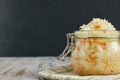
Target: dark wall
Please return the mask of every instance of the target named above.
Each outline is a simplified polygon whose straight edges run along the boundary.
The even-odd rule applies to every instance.
[[[50,56],[54,55],[55,56],[61,53],[64,48],[66,44],[66,36],[65,38],[66,33],[71,32],[78,29],[80,25],[88,23],[93,17],[105,18],[114,24],[118,30],[119,29],[120,21],[120,1],[118,0],[91,0],[42,0],[0,0],[0,56]]]

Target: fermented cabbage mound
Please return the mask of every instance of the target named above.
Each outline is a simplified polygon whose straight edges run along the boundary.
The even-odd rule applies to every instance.
[[[114,37],[119,35],[119,34],[116,30],[115,28],[111,23],[104,19],[94,18],[91,22],[86,25],[84,23],[81,27],[80,25],[80,30],[76,31],[75,30],[75,35],[78,36],[82,36],[85,37],[83,36],[94,37]]]
[[[80,30],[116,30],[112,24],[105,19],[94,18],[91,22],[86,25],[84,23],[81,27],[80,25]]]
[[[73,67],[74,72],[80,75],[101,75],[116,74],[120,73],[120,42],[118,37],[119,35],[118,31],[116,31],[115,27],[110,23],[107,20],[103,19],[96,18],[91,21],[91,22],[86,25],[82,25],[78,31],[75,31],[75,36],[79,37],[80,38],[75,38],[75,47],[71,54],[71,63]]]

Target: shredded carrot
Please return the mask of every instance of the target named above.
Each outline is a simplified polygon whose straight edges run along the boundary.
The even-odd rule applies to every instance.
[[[115,72],[112,70],[110,70],[110,72]]]
[[[103,46],[106,46],[106,43],[102,43]]]
[[[97,25],[93,27],[96,29],[98,29],[102,26]]]
[[[77,47],[78,52],[80,49],[80,47]]]
[[[89,54],[88,56],[92,62],[95,62],[95,57],[94,59],[93,54]]]
[[[106,47],[106,43],[101,43],[103,50],[104,50],[108,49]]]

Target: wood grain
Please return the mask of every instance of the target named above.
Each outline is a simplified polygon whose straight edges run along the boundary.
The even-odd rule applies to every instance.
[[[67,57],[65,62],[61,62],[56,59],[56,57],[0,57],[0,80],[39,80],[37,74],[38,76],[38,71],[41,71],[46,69],[55,67],[63,65],[70,64],[68,63],[69,61],[69,57],[68,59]],[[43,80],[45,79],[41,78],[39,79]]]

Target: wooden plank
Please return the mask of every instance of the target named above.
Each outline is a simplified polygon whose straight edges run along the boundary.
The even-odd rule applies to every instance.
[[[56,59],[56,57],[0,57],[0,80],[38,80],[38,76],[36,75],[38,75],[38,71],[40,71],[50,68],[63,65],[68,64],[69,64],[68,61],[69,63],[69,58],[66,58],[66,62],[61,62]],[[42,80],[42,78],[40,79]]]

